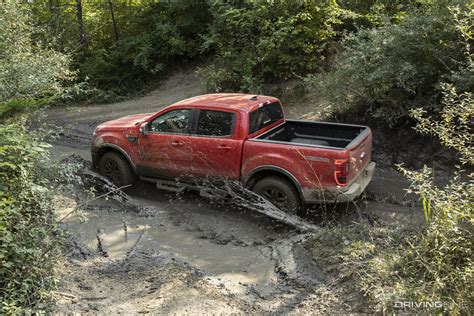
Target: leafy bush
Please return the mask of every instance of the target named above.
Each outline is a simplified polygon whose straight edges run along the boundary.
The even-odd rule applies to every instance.
[[[357,31],[358,27],[378,25],[386,18],[397,21],[412,7],[430,0],[385,0],[351,1],[317,0],[289,2],[281,1],[210,1],[206,0],[192,1],[188,0],[168,1],[82,1],[82,13],[83,35],[79,34],[77,4],[76,0],[66,0],[59,2],[47,2],[35,1],[26,5],[33,10],[38,25],[47,27],[49,34],[37,36],[39,40],[51,42],[50,35],[56,39],[53,43],[59,51],[71,51],[74,57],[74,65],[79,71],[80,80],[87,80],[96,88],[110,90],[114,93],[122,93],[137,89],[172,65],[181,64],[199,56],[209,58],[211,64],[198,71],[210,91],[220,91],[226,89],[258,92],[266,82],[279,80],[320,70],[336,48],[334,41],[339,40],[343,30]]]
[[[47,105],[49,101],[49,98],[36,99],[30,98],[13,98],[4,103],[0,103],[0,120],[2,120],[20,113],[25,112],[29,112],[34,111],[38,109]]]
[[[103,22],[110,19],[108,8],[98,3],[84,3],[85,28],[90,29],[98,29],[99,31],[91,34],[85,60],[78,59],[78,67],[80,71],[81,79],[88,78],[90,83],[95,85],[101,89],[109,89],[119,93],[136,88],[152,76],[163,72],[165,68],[175,63],[190,60],[198,54],[202,40],[200,36],[204,33],[210,20],[207,1],[202,0],[198,1],[179,0],[178,1],[150,3],[130,7],[124,3],[116,2],[114,8],[116,22],[120,30],[118,41],[112,40],[112,34],[109,30],[104,28]],[[76,18],[69,15],[69,19]]]
[[[8,2],[0,6],[0,53],[0,120],[22,112],[30,112],[48,104],[51,98],[56,97],[61,94],[65,83],[73,79],[75,73],[69,72],[69,56],[57,52],[46,46],[33,42],[32,38],[34,34],[40,32],[41,28],[32,25],[29,16],[30,12],[16,4]]]
[[[329,101],[341,111],[351,110],[363,116],[367,114],[393,124],[407,118],[409,110],[415,106],[421,106],[430,113],[439,112],[441,96],[440,83],[444,81],[450,81],[462,91],[471,91],[474,87],[474,78],[472,70],[465,67],[463,41],[453,20],[451,10],[446,7],[445,1],[440,0],[432,4],[425,4],[402,18],[399,23],[385,22],[380,27],[361,30],[348,35],[343,42],[345,49],[335,62],[333,70],[326,74],[311,77],[310,82],[316,83]],[[472,25],[472,11],[467,8],[469,1],[459,1],[468,20],[467,25]]]
[[[442,187],[435,185],[433,171],[425,166],[422,171],[409,171],[402,166],[398,167],[412,183],[409,191],[421,196],[427,228],[424,234],[408,241],[411,246],[411,251],[407,253],[403,263],[407,278],[402,280],[404,288],[418,300],[427,299],[442,301],[451,304],[449,309],[460,310],[463,303],[465,308],[474,301],[474,270],[472,265],[474,232],[473,220],[474,208],[474,173],[467,174],[462,168],[471,168],[474,164],[474,147],[471,142],[474,136],[472,131],[471,120],[474,115],[474,101],[471,93],[459,94],[452,85],[444,84],[443,89],[441,120],[437,121],[426,117],[424,110],[420,108],[412,110],[411,113],[418,123],[416,128],[419,132],[437,136],[442,144],[457,151],[460,158],[460,163],[451,181],[446,186]],[[470,67],[474,67],[470,57]]]
[[[50,300],[50,290],[55,283],[54,267],[60,251],[60,242],[48,183],[43,169],[44,163],[47,159],[46,144],[40,141],[39,137],[25,127],[25,119],[17,122],[2,124],[0,128],[0,290],[0,311],[7,313],[17,312],[23,309],[44,307]]]
[[[207,88],[215,91],[232,90],[259,92],[264,81],[286,78],[291,76],[295,73],[301,74],[318,70],[323,62],[328,43],[336,37],[336,26],[341,23],[340,17],[345,13],[334,1],[319,1],[285,2],[278,1],[264,2],[255,1],[231,2],[223,2],[217,1],[211,7],[213,22],[210,26],[202,47],[202,51],[214,53],[215,57],[211,65],[200,70],[199,74],[204,78]]]
[[[27,11],[15,4],[7,3],[3,3],[0,7],[0,48],[0,104],[14,98],[34,98],[57,94],[61,91],[63,83],[71,79],[74,75],[69,70],[69,59],[67,55],[59,53],[49,48],[33,42],[30,36],[39,30],[30,23]]]

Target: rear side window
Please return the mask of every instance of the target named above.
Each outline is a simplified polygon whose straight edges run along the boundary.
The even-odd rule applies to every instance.
[[[198,122],[196,132],[197,135],[210,136],[228,136],[232,135],[235,117],[234,113],[209,110],[200,110]]]
[[[250,113],[249,118],[249,135],[283,118],[283,112],[279,101],[268,104],[266,104],[254,111]]]

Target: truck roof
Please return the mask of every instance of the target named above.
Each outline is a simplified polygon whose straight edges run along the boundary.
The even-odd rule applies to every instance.
[[[183,106],[187,105],[194,106],[204,106],[219,109],[232,109],[244,112],[250,112],[258,108],[259,105],[268,102],[274,102],[279,100],[274,97],[261,95],[237,93],[216,93],[214,94],[208,94],[197,96],[174,103],[173,106]]]

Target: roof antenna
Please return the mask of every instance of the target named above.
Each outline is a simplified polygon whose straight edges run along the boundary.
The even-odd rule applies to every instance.
[[[252,101],[257,101],[257,97],[259,96],[256,95],[252,97],[251,98]]]

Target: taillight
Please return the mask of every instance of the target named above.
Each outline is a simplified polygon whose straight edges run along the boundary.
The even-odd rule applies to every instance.
[[[335,160],[334,163],[334,177],[336,184],[340,186],[344,186],[347,185],[347,178],[349,167],[349,165],[348,160]]]

